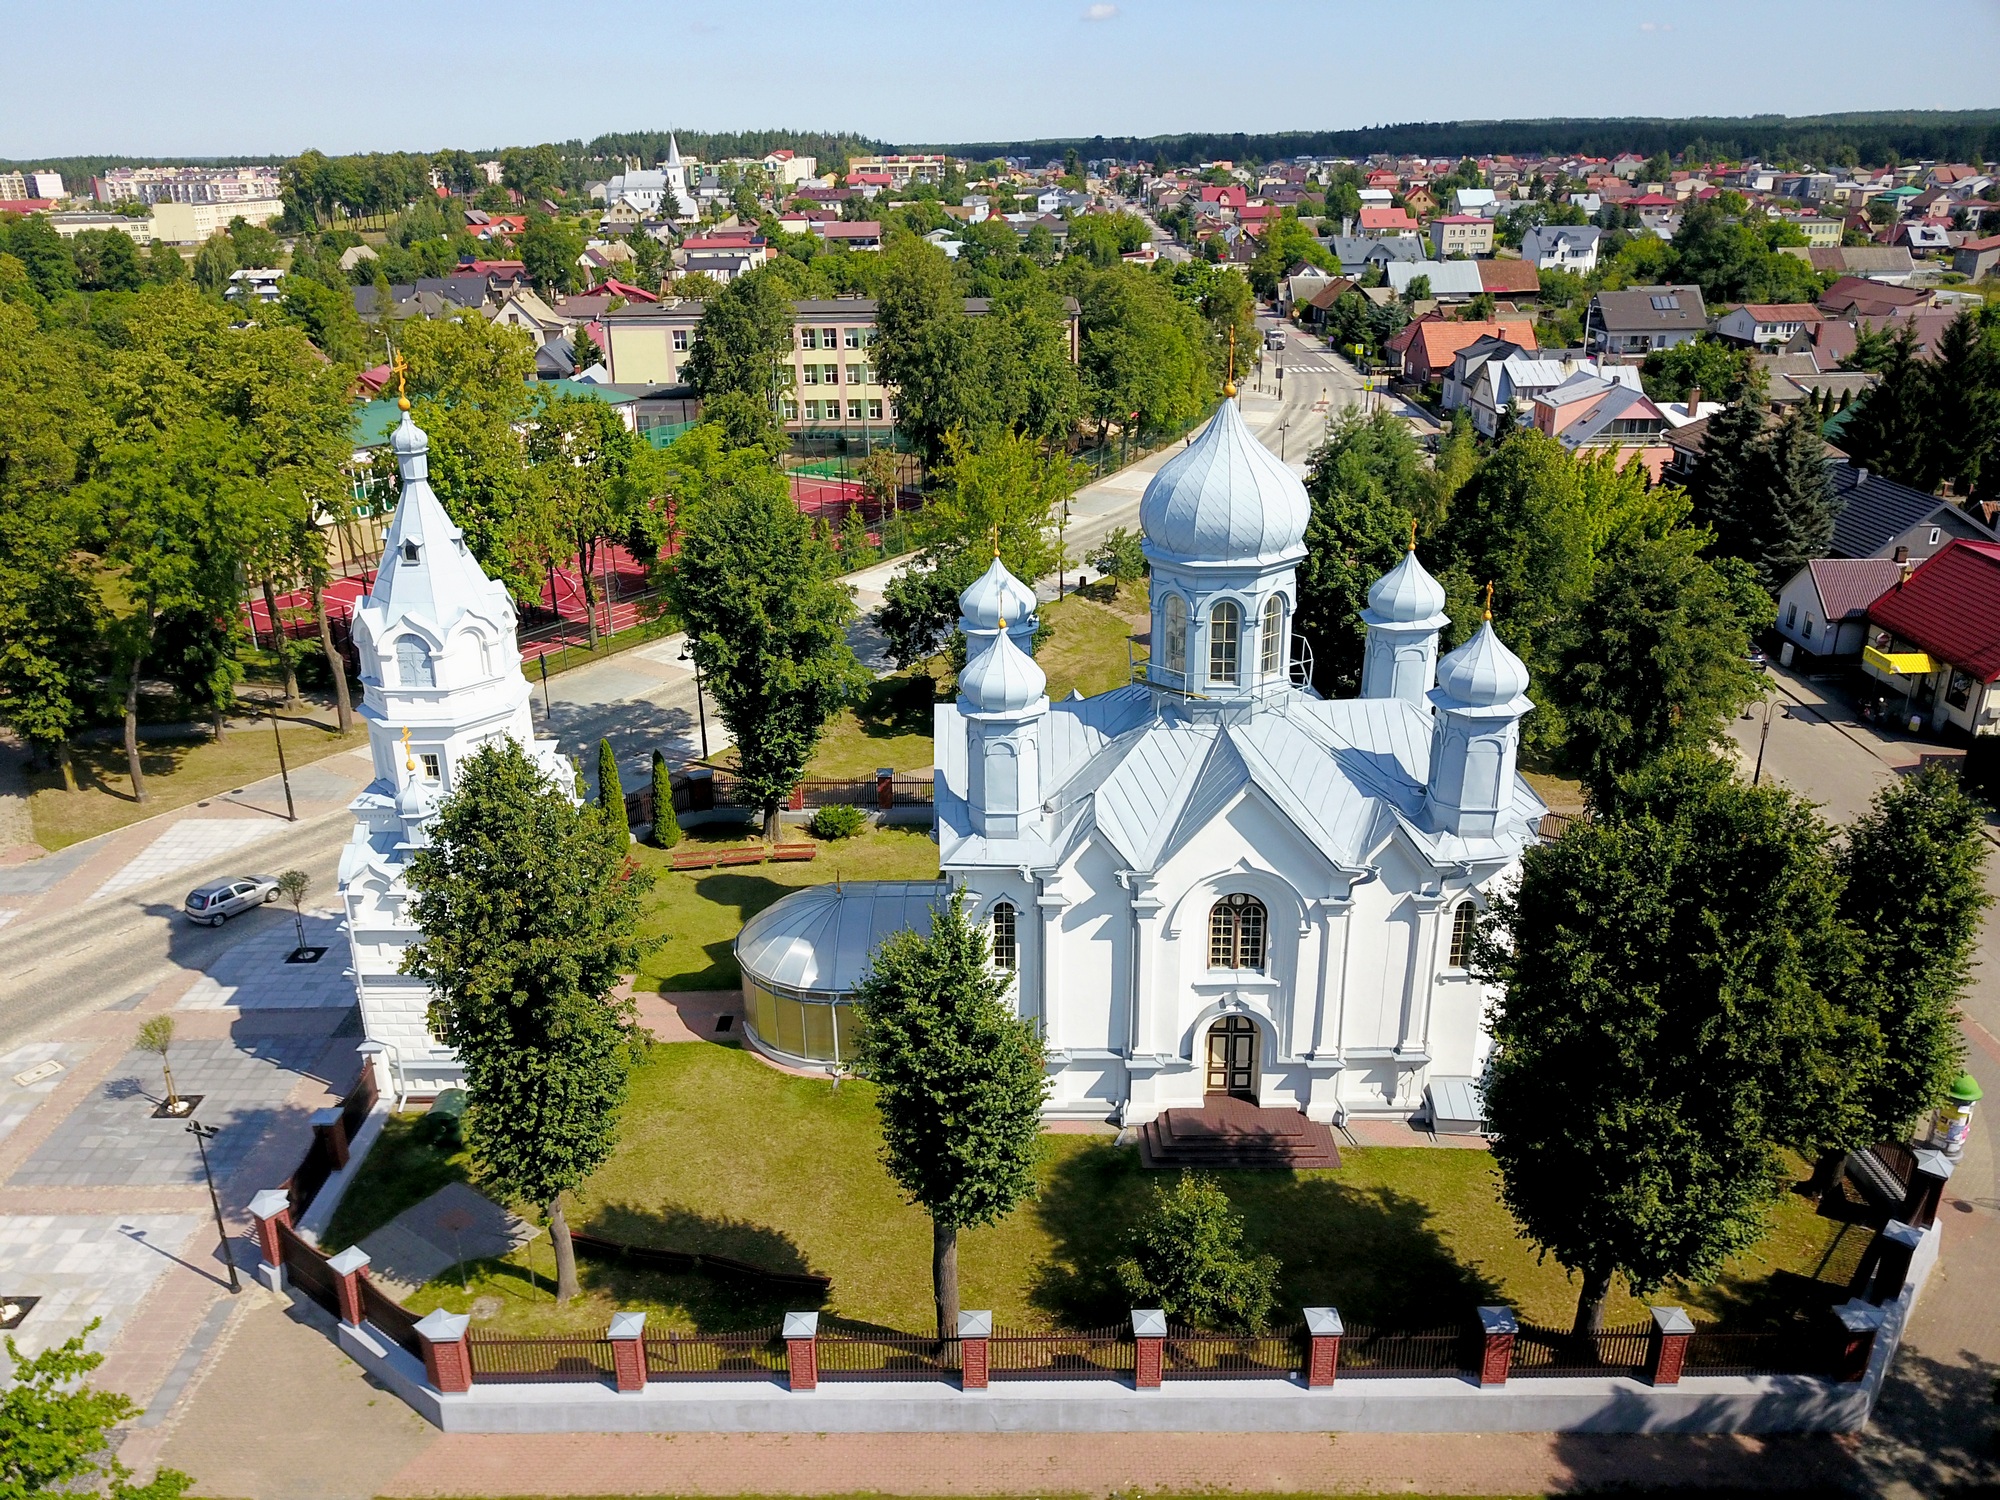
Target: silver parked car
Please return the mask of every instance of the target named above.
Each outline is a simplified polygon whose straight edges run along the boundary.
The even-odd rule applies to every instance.
[[[218,927],[228,917],[253,907],[275,901],[279,894],[278,878],[273,875],[253,875],[227,878],[197,888],[186,897],[184,912],[191,921]]]

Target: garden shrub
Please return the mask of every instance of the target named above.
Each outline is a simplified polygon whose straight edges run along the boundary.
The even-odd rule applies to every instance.
[[[861,808],[851,804],[837,803],[824,806],[816,811],[807,826],[813,837],[824,840],[842,840],[859,834],[867,825],[867,816]]]
[[[1116,1268],[1119,1280],[1135,1306],[1158,1307],[1172,1320],[1201,1329],[1263,1330],[1276,1299],[1279,1262],[1270,1255],[1252,1255],[1245,1246],[1243,1221],[1212,1177],[1194,1172],[1182,1176],[1171,1191],[1155,1188],[1152,1213],[1131,1232],[1130,1253]]]

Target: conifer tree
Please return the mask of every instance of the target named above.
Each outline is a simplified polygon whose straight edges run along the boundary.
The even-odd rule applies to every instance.
[[[1986,479],[1990,488],[1995,451],[2000,448],[2000,362],[1991,339],[1970,313],[1961,313],[1938,339],[1934,358],[1924,373],[1932,395],[1927,410],[1930,426],[1930,446],[1939,482],[1950,484],[1960,496],[1971,495]]]
[[[1769,517],[1752,560],[1765,587],[1775,594],[1804,564],[1827,555],[1840,505],[1828,474],[1825,446],[1807,403],[1800,403],[1766,437],[1763,456]]]
[[[1761,517],[1753,500],[1764,488],[1765,460],[1763,445],[1765,418],[1761,393],[1752,391],[1709,419],[1701,452],[1687,486],[1693,520],[1715,531],[1715,550],[1722,555],[1750,558],[1756,556]]]
[[[597,804],[605,815],[607,827],[624,831],[629,838],[629,819],[621,779],[612,745],[607,737],[600,739],[597,761]]]
[[[653,844],[664,849],[670,849],[680,842],[680,829],[674,807],[670,770],[663,754],[657,749],[652,753],[651,782],[653,797]]]
[[[1935,488],[1942,465],[1935,441],[1931,405],[1935,394],[1928,374],[1918,358],[1919,340],[1915,325],[1906,323],[1888,343],[1883,355],[1880,383],[1865,394],[1842,430],[1841,443],[1857,464],[1897,482],[1928,491]]]

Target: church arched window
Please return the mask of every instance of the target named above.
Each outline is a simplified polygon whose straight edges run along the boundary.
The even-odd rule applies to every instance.
[[[1213,685],[1233,686],[1238,682],[1241,617],[1239,607],[1231,601],[1223,600],[1213,605],[1209,619],[1209,663],[1208,680]]]
[[[1454,911],[1447,967],[1454,969],[1464,969],[1467,964],[1476,927],[1477,913],[1475,903],[1469,899],[1459,902]]]
[[[1016,909],[1010,902],[1000,901],[993,907],[990,919],[992,959],[996,968],[1012,972],[1017,968],[1019,958]]]
[[[1259,647],[1259,671],[1262,678],[1268,679],[1276,676],[1280,670],[1283,623],[1283,607],[1281,598],[1274,594],[1266,602],[1262,611]]]
[[[1184,679],[1186,669],[1188,611],[1186,602],[1179,594],[1168,593],[1162,606],[1163,630],[1163,657],[1166,670]]]
[[[430,688],[436,685],[432,656],[425,642],[413,635],[405,635],[396,640],[396,655],[400,685],[407,688]]]
[[[1237,892],[1223,898],[1211,909],[1209,921],[1209,967],[1216,969],[1263,970],[1266,958],[1267,911],[1256,898]]]

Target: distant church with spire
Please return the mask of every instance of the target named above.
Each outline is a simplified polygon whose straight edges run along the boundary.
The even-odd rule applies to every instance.
[[[985,926],[1018,1013],[1037,1024],[1049,1053],[1049,1116],[1152,1126],[1166,1110],[1234,1101],[1328,1121],[1418,1113],[1429,1089],[1476,1079],[1488,1054],[1487,991],[1466,962],[1475,919],[1536,837],[1545,807],[1515,769],[1520,721],[1531,708],[1527,670],[1486,622],[1440,662],[1446,595],[1411,550],[1369,590],[1361,696],[1328,701],[1310,687],[1309,654],[1294,630],[1310,503],[1302,482],[1253,436],[1229,398],[1199,437],[1158,471],[1142,498],[1143,551],[1151,567],[1149,655],[1125,687],[1051,703],[1033,651],[1036,596],[998,560],[960,596],[967,657],[955,702],[937,707],[935,801],[941,883],[855,883],[794,893],[753,918],[738,941],[750,1041],[791,1064],[838,1064],[853,1027],[846,1001],[881,937],[900,926],[923,927],[947,889],[963,889],[969,915]]]
[[[366,1040],[383,1044],[384,1085],[422,1096],[461,1081],[457,1058],[430,1034],[426,1021],[429,986],[399,972],[404,953],[421,935],[408,918],[407,869],[460,765],[482,746],[506,736],[515,740],[559,787],[572,787],[573,773],[553,740],[537,738],[516,638],[516,611],[503,583],[487,577],[427,481],[428,437],[412,420],[407,399],[398,399],[404,415],[390,440],[402,485],[374,585],[356,610],[352,629],[364,686],[360,714],[367,726],[375,776],[350,805],[357,823],[340,859],[338,878]]]

